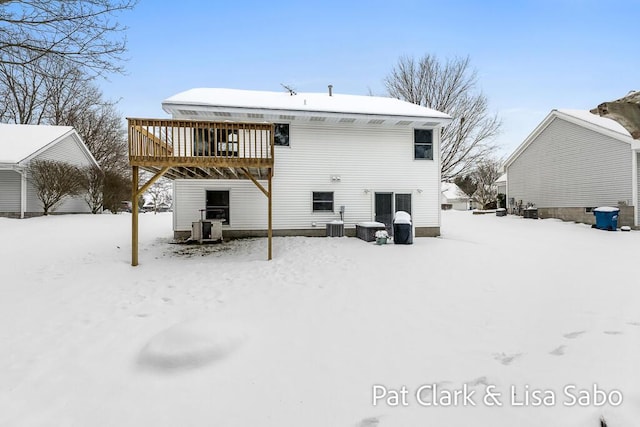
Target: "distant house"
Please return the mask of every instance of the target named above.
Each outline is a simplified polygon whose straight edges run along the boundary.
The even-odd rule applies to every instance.
[[[593,208],[601,206],[612,206],[621,208],[619,225],[638,225],[638,172],[640,142],[634,141],[629,133],[617,122],[580,110],[553,110],[536,128],[505,162],[505,169],[508,176],[507,185],[507,205],[510,213],[518,213],[528,205],[536,205],[540,217],[550,217],[586,223],[594,223]]]
[[[495,187],[496,185],[497,194],[505,194],[506,196],[507,190],[507,175],[508,174],[504,173],[494,182]]]
[[[224,236],[266,236],[272,211],[274,235],[325,235],[325,225],[343,219],[345,235],[354,235],[357,223],[379,221],[391,229],[394,213],[400,209],[411,213],[416,236],[436,236],[440,234],[440,128],[452,120],[447,114],[393,98],[322,93],[294,93],[205,88],[188,90],[162,101],[163,110],[172,115],[172,122],[162,122],[162,135],[149,122],[129,120],[134,140],[146,141],[168,159],[166,165],[177,165],[163,175],[174,180],[173,223],[175,237],[190,236],[193,222],[201,218],[220,219]],[[257,166],[273,164],[272,171],[261,171]],[[150,162],[141,155],[139,164],[146,167]],[[172,142],[165,142],[164,134],[172,135]],[[269,146],[272,128],[274,147]],[[273,206],[268,209],[272,194]]]
[[[470,209],[470,197],[454,183],[442,182],[441,185],[441,208],[444,210],[466,210]]]
[[[496,190],[497,200],[497,208],[506,208],[507,206],[506,200],[507,186],[507,175],[508,174],[504,173],[494,182],[494,186]]]
[[[0,124],[0,216],[20,218],[41,215],[43,210],[33,187],[28,178],[27,167],[32,160],[48,160],[66,162],[80,167],[98,164],[74,129],[68,126],[23,125],[15,124]],[[54,213],[90,213],[90,209],[82,197],[71,197],[64,200],[56,209]]]

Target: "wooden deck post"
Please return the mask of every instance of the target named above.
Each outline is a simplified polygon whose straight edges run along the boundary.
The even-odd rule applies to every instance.
[[[139,173],[138,166],[132,166],[132,235],[132,251],[131,266],[138,266],[138,213],[139,209],[138,202],[138,187]]]

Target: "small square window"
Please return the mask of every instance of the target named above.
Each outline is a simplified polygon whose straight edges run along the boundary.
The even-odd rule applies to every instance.
[[[430,129],[414,129],[414,158],[417,159],[433,160],[433,131]]]
[[[334,208],[333,209],[334,201],[334,192],[313,192],[313,212],[333,212]]]
[[[230,221],[230,206],[229,191],[215,191],[211,190],[206,192],[206,212],[205,219],[214,219],[221,220],[223,225],[229,225]]]
[[[276,123],[274,126],[274,145],[279,146],[289,146],[289,124],[283,124]]]

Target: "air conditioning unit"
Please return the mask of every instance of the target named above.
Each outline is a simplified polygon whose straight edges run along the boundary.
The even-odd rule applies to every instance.
[[[191,239],[199,242],[200,243],[207,242],[222,241],[222,221],[214,220],[202,220],[198,221],[192,222],[192,230]]]
[[[326,236],[329,237],[343,237],[344,235],[344,222],[342,221],[337,221],[337,220],[326,224]]]

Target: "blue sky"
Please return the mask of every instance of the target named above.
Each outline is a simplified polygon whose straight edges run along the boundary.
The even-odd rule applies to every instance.
[[[302,92],[324,92],[331,83],[336,93],[385,95],[383,80],[402,55],[418,57],[428,53],[442,59],[468,56],[478,73],[479,86],[489,99],[491,111],[497,113],[503,122],[503,131],[497,141],[501,146],[500,155],[509,154],[553,108],[591,109],[601,102],[619,98],[631,90],[640,90],[640,49],[637,18],[640,14],[640,0],[619,0],[453,1],[377,1],[195,1],[141,0],[135,10],[122,16],[121,21],[129,27],[127,75],[110,77],[108,81],[100,83],[106,96],[119,101],[119,108],[125,117],[168,117],[161,109],[162,99],[196,86],[279,91],[283,82]]]

